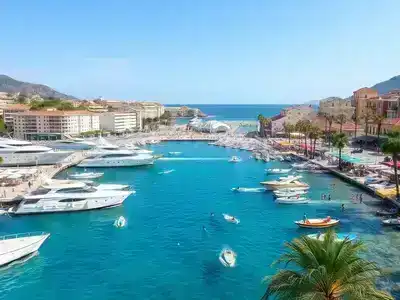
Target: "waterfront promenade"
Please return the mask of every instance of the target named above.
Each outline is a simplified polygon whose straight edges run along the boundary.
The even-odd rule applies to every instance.
[[[56,165],[46,166],[37,166],[38,171],[35,176],[27,180],[16,186],[4,187],[0,187],[0,195],[2,196],[0,199],[0,203],[8,203],[13,199],[18,196],[22,196],[28,192],[36,189],[48,180],[55,176],[59,172],[77,164],[86,157],[86,151],[76,151],[66,158],[64,162]],[[29,182],[32,185],[29,188]]]

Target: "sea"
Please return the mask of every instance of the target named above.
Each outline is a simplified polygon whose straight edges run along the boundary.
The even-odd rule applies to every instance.
[[[297,237],[318,231],[298,228],[293,222],[302,219],[304,212],[309,218],[330,216],[341,220],[336,232],[357,234],[357,238],[365,242],[368,250],[362,255],[374,261],[392,275],[379,281],[379,286],[396,293],[397,284],[400,280],[400,232],[396,229],[383,227],[375,213],[381,204],[379,200],[363,193],[363,203],[351,201],[352,195],[364,192],[328,174],[302,173],[302,180],[310,185],[310,203],[303,205],[280,205],[275,203],[271,192],[261,190],[261,181],[277,178],[265,175],[265,168],[290,168],[288,163],[275,161],[267,163],[254,160],[248,152],[209,145],[205,142],[165,142],[147,148],[165,156],[152,166],[90,169],[86,170],[105,172],[98,182],[129,185],[137,193],[127,198],[122,206],[110,209],[82,212],[22,216],[18,217],[0,216],[0,234],[40,231],[50,232],[51,236],[41,247],[39,253],[23,263],[18,263],[0,271],[1,299],[13,300],[26,299],[34,300],[47,299],[68,300],[72,299],[121,300],[141,299],[184,300],[188,299],[203,300],[260,299],[266,288],[264,278],[277,272],[279,266],[270,266],[285,250],[285,243]],[[220,252],[226,248],[230,248],[237,253],[237,265],[233,268],[224,267],[219,260]],[[122,215],[128,220],[124,228],[115,228],[112,223]],[[227,223],[223,217],[223,213],[232,215],[241,220],[239,224]],[[67,178],[67,172],[84,172],[79,168],[72,168],[59,174],[57,178]],[[235,155],[243,160],[239,163],[230,163],[229,158]],[[247,192],[233,192],[234,187],[248,187]],[[321,194],[331,194],[332,201],[321,200]],[[182,152],[172,156],[169,152]],[[340,210],[343,203],[346,210]]]

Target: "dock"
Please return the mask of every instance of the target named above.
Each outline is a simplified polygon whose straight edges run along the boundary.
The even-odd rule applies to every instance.
[[[71,167],[76,165],[83,160],[86,156],[87,151],[76,151],[68,157],[61,163],[56,165],[44,166],[37,166],[38,173],[34,176],[28,180],[23,182],[16,186],[0,187],[0,196],[1,194],[0,203],[5,204],[11,203],[16,197],[22,196],[30,191],[34,190],[38,188],[48,180],[52,178],[64,170]],[[29,182],[31,183],[31,187],[29,189]]]

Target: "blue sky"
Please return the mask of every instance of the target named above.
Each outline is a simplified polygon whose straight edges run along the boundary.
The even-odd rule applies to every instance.
[[[311,0],[250,0],[246,1],[234,0],[123,0],[111,1],[95,0],[43,1],[2,0],[0,23],[2,30],[0,48],[0,72],[21,80],[46,84],[60,91],[84,98],[102,96],[109,99],[134,100],[152,100],[169,103],[295,103],[332,96],[349,96],[357,87],[369,86],[399,74],[400,57],[399,22],[400,1],[342,0],[331,1]]]

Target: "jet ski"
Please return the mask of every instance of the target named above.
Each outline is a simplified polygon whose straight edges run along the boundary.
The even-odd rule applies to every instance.
[[[232,223],[237,224],[241,223],[239,222],[241,221],[233,216],[227,214],[223,214],[223,216],[226,221]]]

